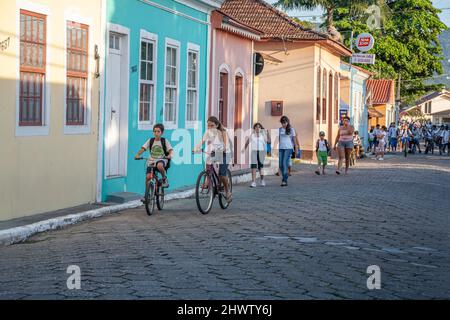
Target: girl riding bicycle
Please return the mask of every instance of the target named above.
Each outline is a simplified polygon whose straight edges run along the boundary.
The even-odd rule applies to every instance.
[[[220,121],[216,117],[212,116],[208,118],[207,124],[208,128],[201,141],[194,149],[193,152],[196,153],[200,151],[204,143],[207,143],[208,149],[208,155],[206,161],[207,166],[212,166],[215,162],[219,163],[219,174],[220,180],[224,187],[227,201],[231,202],[232,195],[230,191],[227,173],[228,165],[231,160],[231,144],[226,130]]]

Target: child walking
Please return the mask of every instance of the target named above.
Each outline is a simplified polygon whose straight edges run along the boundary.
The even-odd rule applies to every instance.
[[[247,140],[245,144],[246,149],[250,143],[251,145],[251,160],[252,178],[252,182],[250,187],[255,188],[256,186],[256,176],[258,170],[260,173],[260,183],[263,187],[266,185],[264,179],[264,173],[263,171],[266,154],[267,148],[267,144],[269,140],[268,134],[264,128],[261,123],[255,123],[253,127],[253,131],[251,135]]]
[[[325,138],[325,132],[321,131],[319,134],[319,138],[316,143],[316,151],[318,162],[318,169],[314,172],[318,175],[320,175],[320,172],[322,168],[322,174],[326,176],[325,168],[327,164],[327,160],[329,151],[330,151],[330,147],[328,142]]]

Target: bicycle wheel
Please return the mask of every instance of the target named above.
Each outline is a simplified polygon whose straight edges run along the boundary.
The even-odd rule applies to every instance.
[[[220,192],[219,193],[219,202],[220,206],[222,209],[226,209],[229,207],[230,203],[227,201],[225,192],[224,190]],[[231,194],[232,192],[232,179],[231,172],[228,168],[227,170],[227,174],[229,185],[229,190]]]
[[[145,206],[147,213],[149,216],[153,214],[155,205],[155,190],[154,185],[152,181],[150,181],[146,189],[145,196]]]
[[[208,214],[212,207],[214,198],[214,194],[212,178],[206,170],[203,170],[199,175],[197,179],[196,185],[196,189],[195,193],[197,206],[199,210],[202,214]]]
[[[165,197],[164,188],[163,189],[161,185],[158,185],[156,197],[156,204],[159,210],[163,210],[164,204],[164,195]]]

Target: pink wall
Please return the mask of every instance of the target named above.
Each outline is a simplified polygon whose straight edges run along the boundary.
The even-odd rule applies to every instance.
[[[211,51],[212,55],[211,62],[211,81],[210,85],[211,91],[211,98],[209,114],[214,116],[218,116],[219,102],[219,88],[220,72],[226,70],[228,73],[228,129],[234,129],[234,120],[235,114],[234,110],[235,102],[235,77],[239,74],[243,77],[242,106],[242,129],[247,130],[253,126],[252,119],[252,40],[234,35],[234,34],[218,29],[214,29],[212,35],[212,43],[213,47]],[[243,166],[234,166],[234,169],[241,169],[249,167],[247,159],[247,165]],[[242,146],[244,142],[240,141],[237,143]]]

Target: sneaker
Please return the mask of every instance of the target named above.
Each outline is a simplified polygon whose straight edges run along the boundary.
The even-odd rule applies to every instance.
[[[166,178],[162,180],[162,188],[168,188],[169,186],[168,179]]]
[[[265,180],[261,180],[261,186],[264,187],[266,186]]]
[[[379,158],[379,161],[384,161],[384,158]]]
[[[281,184],[281,187],[283,187],[287,186],[287,182],[283,181]]]
[[[256,188],[256,182],[252,182],[250,186],[252,188]]]

